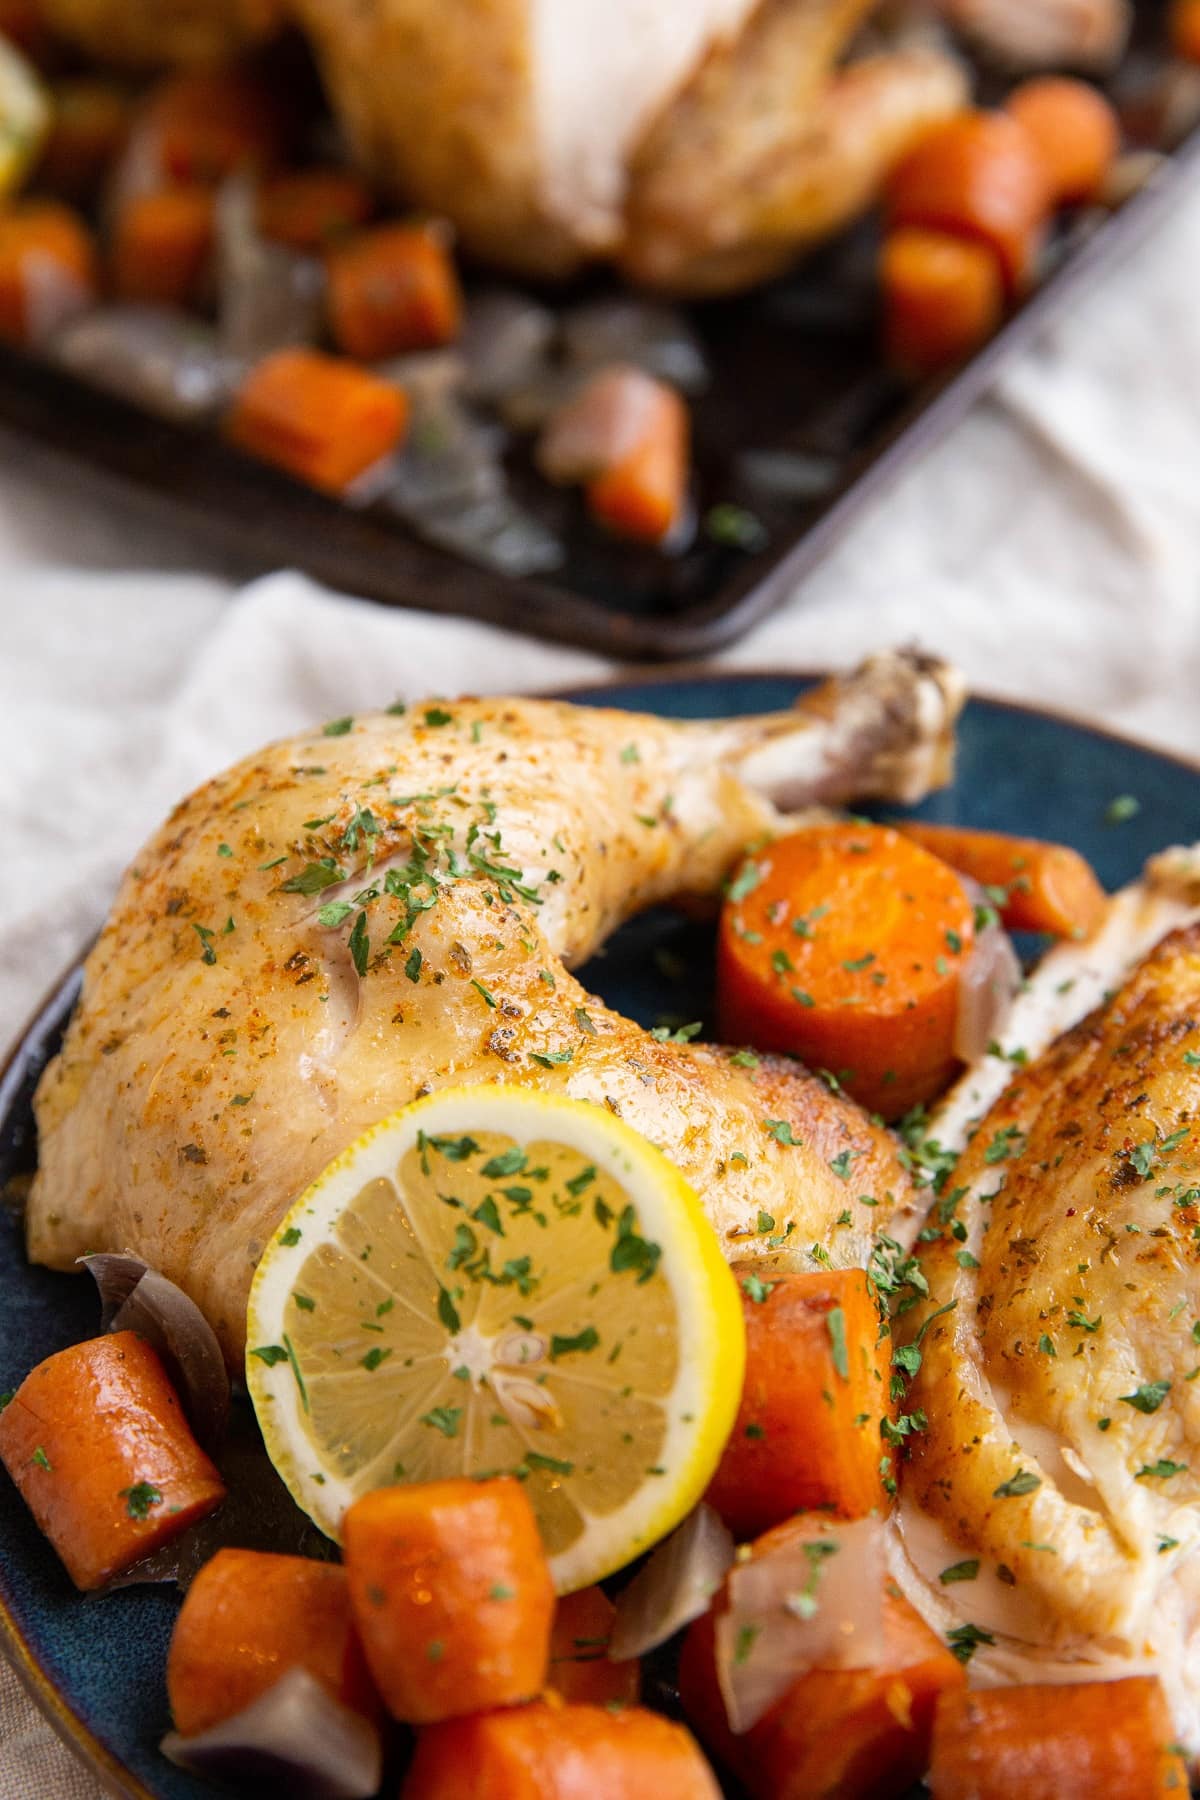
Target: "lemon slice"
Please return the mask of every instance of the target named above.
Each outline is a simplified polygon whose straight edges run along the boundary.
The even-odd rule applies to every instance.
[[[50,125],[50,106],[45,92],[33,68],[5,37],[0,36],[0,197],[6,197],[17,189],[43,144]]]
[[[369,1131],[331,1164],[291,1210],[259,1264],[249,1301],[247,1379],[269,1453],[297,1503],[334,1538],[346,1507],[361,1493],[392,1482],[515,1473],[526,1483],[561,1592],[589,1584],[626,1563],[673,1528],[706,1487],[734,1421],[744,1369],[744,1330],[736,1286],[694,1192],[657,1148],[598,1106],[504,1085],[444,1090],[406,1108]]]

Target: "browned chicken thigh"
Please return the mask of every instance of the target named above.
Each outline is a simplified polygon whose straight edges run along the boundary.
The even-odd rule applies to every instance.
[[[80,1008],[37,1096],[41,1160],[27,1215],[32,1257],[65,1268],[86,1251],[127,1248],[144,1256],[198,1300],[235,1363],[242,1352],[247,1288],[264,1243],[297,1194],[362,1131],[414,1097],[448,1084],[496,1080],[529,1083],[606,1106],[661,1146],[695,1184],[730,1257],[782,1252],[807,1267],[812,1250],[842,1265],[865,1261],[873,1231],[911,1205],[909,1183],[890,1135],[791,1062],[657,1040],[592,997],[571,974],[626,916],[671,897],[714,893],[747,842],[785,823],[776,806],[873,794],[912,798],[944,778],[960,687],[949,670],[914,657],[879,657],[851,679],[818,690],[794,713],[695,725],[548,701],[464,700],[342,722],[276,745],[228,771],[183,802],[131,868],[87,969]],[[854,1155],[853,1192],[829,1168],[845,1149]],[[777,1221],[771,1239],[757,1230],[764,1205]]]
[[[903,1406],[914,1422],[902,1484],[898,1572],[908,1592],[941,1629],[970,1633],[973,1674],[981,1681],[1101,1679],[1153,1667],[1163,1676],[1181,1738],[1200,1750],[1200,1710],[1194,1664],[1200,1639],[1200,1303],[1200,929],[1192,891],[1189,921],[1168,934],[1104,1002],[1013,1079],[979,1124],[936,1202],[920,1265],[929,1292],[897,1325],[917,1371]]]

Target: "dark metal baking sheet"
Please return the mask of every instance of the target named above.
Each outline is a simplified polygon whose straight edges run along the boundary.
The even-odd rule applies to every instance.
[[[767,542],[753,554],[717,543],[702,529],[677,557],[620,545],[586,523],[577,499],[546,489],[519,454],[512,473],[520,496],[566,526],[567,563],[551,578],[514,578],[490,572],[424,543],[376,505],[358,509],[324,498],[230,449],[214,434],[157,421],[44,362],[0,347],[0,429],[67,457],[101,481],[134,490],[160,515],[206,535],[249,565],[297,567],[334,587],[394,605],[470,617],[628,660],[697,657],[730,642],[792,593],[873,496],[939,438],[989,386],[1003,360],[1138,243],[1157,217],[1171,207],[1200,164],[1200,128],[1192,128],[1143,187],[1114,212],[1079,214],[1059,228],[1045,277],[995,336],[960,370],[912,390],[880,360],[875,299],[876,226],[868,221],[781,282],[738,300],[693,307],[690,316],[707,352],[714,379],[694,405],[697,512],[728,500],[747,505],[766,525]],[[781,450],[829,472],[825,490],[771,509],[740,478],[741,457],[749,450]],[[1162,64],[1163,8],[1139,7],[1138,80]],[[991,98],[1001,85],[985,76],[981,87]],[[1128,66],[1114,79],[1128,91]]]

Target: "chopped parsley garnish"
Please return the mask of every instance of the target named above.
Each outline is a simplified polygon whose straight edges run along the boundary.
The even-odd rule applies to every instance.
[[[420,1422],[438,1431],[448,1438],[456,1438],[463,1411],[463,1407],[451,1407],[441,1406],[420,1417]]]
[[[162,1503],[163,1497],[162,1492],[148,1482],[142,1481],[118,1492],[120,1497],[126,1499],[128,1517],[140,1520],[146,1519],[151,1508]]]
[[[993,1634],[970,1623],[953,1628],[947,1634],[947,1642],[953,1655],[964,1665],[969,1663],[978,1647],[996,1643]]]
[[[849,1366],[845,1315],[841,1306],[834,1306],[826,1316],[826,1324],[830,1340],[833,1364],[836,1372],[843,1381],[849,1381]]]
[[[1041,1478],[1032,1472],[1019,1468],[1016,1474],[998,1486],[994,1491],[994,1497],[1019,1497],[1033,1492],[1041,1486]]]
[[[354,721],[352,715],[327,722],[322,728],[322,735],[329,737],[337,737],[346,735],[353,729]]]
[[[938,1578],[941,1585],[948,1585],[976,1580],[981,1565],[978,1559],[973,1558],[961,1561],[942,1570]]]
[[[1104,822],[1110,826],[1126,822],[1136,816],[1141,810],[1140,801],[1130,794],[1122,794],[1114,797],[1109,803],[1104,815]]]
[[[588,1326],[574,1336],[561,1336],[556,1334],[551,1337],[549,1354],[552,1361],[556,1360],[561,1356],[577,1352],[584,1353],[595,1349],[599,1343],[599,1335],[593,1327]]]
[[[359,911],[349,938],[349,947],[355,970],[360,978],[364,977],[367,971],[370,953],[370,942],[367,927],[367,916],[365,911]]]
[[[764,1119],[762,1123],[767,1131],[779,1144],[789,1147],[801,1147],[803,1141],[794,1135],[793,1128],[790,1121],[770,1119]]]
[[[1120,1401],[1131,1406],[1143,1414],[1152,1414],[1160,1408],[1171,1387],[1171,1381],[1163,1380],[1141,1384],[1133,1393],[1119,1397]]]
[[[758,1276],[752,1274],[743,1278],[741,1285],[750,1300],[757,1304],[763,1303],[778,1283],[762,1281]]]
[[[1188,1465],[1180,1463],[1167,1459],[1161,1459],[1153,1464],[1142,1466],[1137,1472],[1135,1479],[1168,1479],[1187,1470]]]
[[[731,883],[727,891],[727,898],[735,904],[744,899],[759,886],[763,878],[762,869],[752,860],[748,860]]]

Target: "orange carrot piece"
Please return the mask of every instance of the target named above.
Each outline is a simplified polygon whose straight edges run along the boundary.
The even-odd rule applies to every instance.
[[[556,1608],[551,1635],[548,1683],[555,1693],[567,1702],[600,1705],[633,1705],[638,1701],[640,1686],[640,1666],[636,1658],[621,1662],[610,1661],[607,1655],[616,1609],[600,1587],[592,1586],[560,1598]]]
[[[473,1800],[670,1800],[719,1800],[720,1791],[712,1772],[688,1731],[657,1713],[636,1707],[614,1712],[599,1707],[539,1703],[438,1724],[420,1733],[416,1751],[399,1800],[463,1800],[468,1788]]]
[[[811,827],[774,841],[744,863],[731,884],[719,927],[717,965],[718,1011],[722,1040],[797,1054],[814,1067],[831,1071],[864,1106],[893,1118],[941,1090],[957,1068],[954,1044],[960,971],[974,943],[974,909],[961,882],[945,864],[888,827],[840,822]]]
[[[48,141],[35,171],[38,186],[70,200],[87,200],[95,194],[125,140],[129,125],[129,101],[126,92],[116,84],[94,77],[78,77],[56,83],[53,89],[53,119]]]
[[[79,1589],[98,1588],[211,1513],[226,1495],[220,1474],[196,1442],[156,1352],[134,1332],[125,1331],[76,1344],[48,1358],[30,1372],[0,1415],[0,1458]]]
[[[656,383],[657,401],[637,442],[617,461],[586,484],[586,500],[589,512],[600,523],[617,535],[653,544],[665,539],[678,521],[685,503],[689,468],[690,421],[687,406],[676,390],[664,383]]]
[[[1189,61],[1200,63],[1200,0],[1174,0],[1168,12],[1168,34],[1171,47],[1177,55]]]
[[[263,182],[258,199],[258,225],[264,236],[302,252],[323,250],[333,239],[367,222],[375,206],[370,189],[362,179],[350,171],[320,168],[283,173]]]
[[[904,820],[896,829],[962,874],[988,889],[1004,924],[1011,929],[1075,938],[1088,936],[1104,918],[1109,899],[1089,864],[1079,853],[1066,846],[1002,833]]]
[[[785,1273],[763,1280],[746,1264],[739,1270],[747,1341],[746,1375],[737,1420],[705,1497],[741,1542],[756,1536],[798,1511],[824,1509],[843,1519],[860,1518],[891,1503],[881,1463],[880,1419],[889,1412],[890,1340],[880,1341],[880,1313],[862,1270]]]
[[[184,307],[198,298],[212,258],[215,230],[215,203],[212,189],[194,184],[143,195],[129,201],[121,210],[113,230],[112,279],[115,292],[123,300]]]
[[[39,330],[93,297],[97,286],[97,267],[94,243],[83,221],[70,209],[54,201],[29,201],[0,212],[0,339],[17,344],[28,344],[41,334]]]
[[[1045,170],[1034,141],[1014,117],[1002,112],[966,111],[933,126],[892,172],[888,185],[888,219],[892,226],[912,225],[957,233],[989,245],[996,252],[1010,293],[1019,293],[1028,283],[1052,203]]]
[[[406,431],[408,412],[406,397],[396,388],[348,362],[310,350],[298,349],[278,352],[255,367],[242,386],[226,424],[227,434],[236,445],[318,488],[339,494],[360,474],[400,445]]]
[[[1005,109],[1025,128],[1033,140],[1043,161],[1055,204],[1079,204],[1093,199],[1101,190],[1120,148],[1120,125],[1112,104],[1091,84],[1078,79],[1059,76],[1042,76],[1022,83],[1006,98]]]
[[[930,1785],[934,1800],[1050,1800],[1092,1800],[1100,1793],[1110,1800],[1178,1800],[1189,1793],[1184,1760],[1174,1748],[1171,1717],[1158,1679],[1142,1676],[1106,1682],[1029,1686],[945,1693],[938,1705],[933,1737]]]
[[[172,1635],[167,1665],[167,1687],[174,1724],[183,1737],[195,1735],[245,1709],[290,1669],[303,1667],[338,1702],[375,1719],[380,1710],[353,1622],[346,1572],[341,1566],[299,1557],[224,1547],[203,1567],[187,1592]]]
[[[392,224],[376,227],[330,247],[327,256],[330,330],[339,348],[352,357],[368,360],[445,344],[459,335],[463,303],[454,264],[439,234],[423,226]]]
[[[963,1688],[966,1670],[889,1582],[884,1588],[884,1655],[875,1667],[850,1670],[813,1670],[799,1678],[748,1732],[736,1737],[729,1727],[716,1669],[714,1613],[703,1616],[687,1631],[679,1668],[679,1690],[685,1716],[715,1759],[744,1781],[754,1800],[899,1800],[925,1772],[938,1697]]]
[[[367,1494],[353,1504],[343,1522],[343,1549],[355,1616],[372,1674],[387,1706],[397,1718],[414,1723],[430,1723],[491,1707],[509,1705],[537,1695],[546,1679],[555,1592],[533,1512],[520,1483],[507,1477],[484,1482],[461,1479],[383,1488]]]
[[[226,69],[186,71],[167,78],[153,91],[135,129],[157,150],[166,181],[183,184],[198,182],[215,184],[241,169],[270,170],[282,161],[288,138],[288,124],[275,91],[250,75]]]
[[[921,376],[960,361],[990,337],[999,323],[1003,312],[1003,280],[997,259],[991,247],[943,232],[909,225],[888,233],[881,252],[880,273],[886,349],[890,360],[900,368]]]

